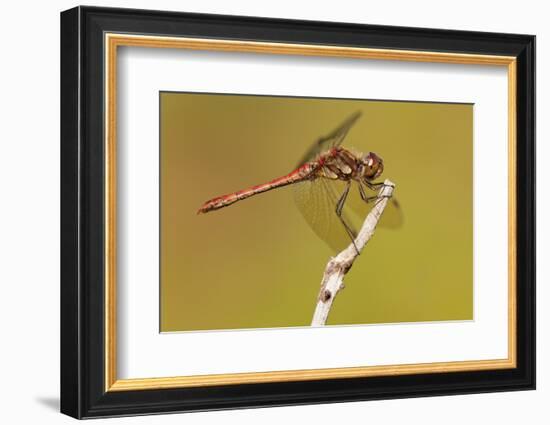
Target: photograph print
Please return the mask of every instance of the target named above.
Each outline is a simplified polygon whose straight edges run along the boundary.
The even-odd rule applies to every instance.
[[[326,326],[345,326],[473,320],[473,104],[460,103],[417,102],[376,99],[345,99],[162,91],[160,97],[160,332],[176,332],[309,327],[322,294],[320,286],[328,260],[342,253],[353,257],[353,266],[345,271],[345,284],[327,315]],[[372,227],[367,241],[357,236],[366,223]],[[391,195],[385,195],[385,186],[391,184]]]

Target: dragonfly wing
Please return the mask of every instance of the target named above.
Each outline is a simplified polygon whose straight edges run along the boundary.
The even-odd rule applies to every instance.
[[[399,202],[396,197],[392,197],[388,202],[385,210],[380,219],[379,224],[380,226],[394,229],[402,227],[404,219],[403,216],[403,211]]]
[[[306,153],[298,164],[300,166],[316,157],[320,153],[334,147],[341,145],[347,134],[352,127],[361,115],[359,110],[352,115],[334,131],[328,135],[319,139]]]
[[[318,178],[313,180],[307,180],[297,184],[293,185],[295,202],[306,221],[317,236],[328,244],[334,251],[339,252],[351,243],[352,241],[339,217],[336,215],[336,207],[339,199],[345,188],[343,182],[335,181],[330,181],[322,178]],[[344,210],[341,217],[347,222],[355,236],[357,233],[353,224]]]

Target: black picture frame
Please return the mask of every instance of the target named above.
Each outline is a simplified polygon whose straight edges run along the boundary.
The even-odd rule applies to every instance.
[[[76,418],[83,418],[319,403],[535,389],[535,36],[525,35],[443,30],[260,18],[90,7],[77,7],[61,13],[61,412]],[[131,33],[290,43],[513,56],[517,58],[517,169],[517,339],[517,367],[511,369],[319,380],[113,392],[105,391],[104,288],[104,145],[104,36],[106,32]]]

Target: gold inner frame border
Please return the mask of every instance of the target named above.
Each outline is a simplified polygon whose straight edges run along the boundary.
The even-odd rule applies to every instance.
[[[516,221],[516,92],[517,81],[516,58],[512,56],[503,56],[351,47],[212,39],[170,37],[106,33],[104,37],[105,55],[104,71],[105,79],[105,127],[104,136],[105,158],[105,272],[104,277],[105,301],[105,366],[104,373],[105,391],[126,391],[262,383],[417,374],[422,373],[443,373],[465,371],[477,371],[515,368],[517,364],[516,347],[516,262],[517,244]],[[122,379],[117,379],[116,269],[116,135],[117,51],[120,46],[131,47],[168,48],[292,55],[336,57],[348,58],[500,66],[507,67],[508,77],[508,357],[504,359],[443,362],[353,367],[220,374]]]

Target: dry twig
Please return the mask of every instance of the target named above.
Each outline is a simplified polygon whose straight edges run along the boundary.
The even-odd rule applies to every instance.
[[[395,185],[389,180],[385,180],[384,185],[378,194],[379,198],[372,209],[367,216],[355,240],[355,245],[352,243],[335,257],[331,258],[326,267],[323,277],[316,307],[312,321],[311,326],[324,326],[335,298],[344,287],[343,278],[350,269],[359,254],[374,234],[376,226],[385,208],[390,197],[392,196]]]

